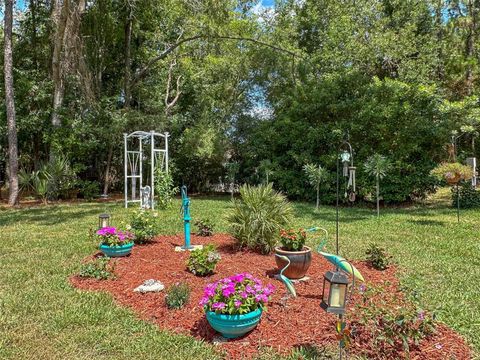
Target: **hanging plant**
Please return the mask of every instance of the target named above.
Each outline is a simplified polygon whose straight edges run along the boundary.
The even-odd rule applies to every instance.
[[[451,185],[457,184],[460,180],[470,180],[473,176],[473,171],[471,167],[457,162],[453,163],[442,163],[432,170],[430,173],[439,179],[444,180]]]

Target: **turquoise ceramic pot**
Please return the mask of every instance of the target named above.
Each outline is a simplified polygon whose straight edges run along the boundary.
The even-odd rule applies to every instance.
[[[236,338],[244,335],[255,328],[259,322],[263,311],[260,308],[250,313],[239,315],[233,315],[217,314],[214,312],[206,312],[206,317],[212,328],[221,333],[224,338]]]
[[[127,244],[119,246],[110,246],[102,244],[100,244],[100,250],[105,256],[112,257],[121,257],[129,255],[131,253],[134,243],[132,242]]]

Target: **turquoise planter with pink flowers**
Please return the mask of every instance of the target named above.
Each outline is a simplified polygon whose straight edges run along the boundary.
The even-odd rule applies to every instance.
[[[103,244],[100,245],[100,250],[105,256],[112,257],[121,257],[126,256],[130,254],[134,245],[134,243],[132,242],[127,244],[116,246],[111,246]]]
[[[221,279],[209,284],[205,287],[203,296],[199,303],[204,309],[207,320],[213,329],[217,330],[224,338],[237,338],[243,336],[254,329],[260,321],[262,314],[262,310],[266,305],[274,291],[275,287],[271,284],[263,285],[261,280],[248,273],[241,273]]]
[[[206,312],[206,317],[210,325],[224,337],[227,338],[237,338],[242,336],[253,330],[258,324],[261,318],[262,313],[262,309],[260,307],[254,311],[246,314],[236,315],[217,314],[217,313],[209,311]]]

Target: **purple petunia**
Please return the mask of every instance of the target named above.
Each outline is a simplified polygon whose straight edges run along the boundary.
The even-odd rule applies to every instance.
[[[421,310],[419,311],[417,316],[418,320],[422,321],[425,320],[425,311]]]
[[[232,285],[222,286],[222,292],[223,296],[228,297],[235,293],[235,287]]]
[[[234,303],[235,307],[238,308],[242,305],[242,302],[238,300],[235,300]]]
[[[199,303],[202,306],[204,306],[208,304],[209,300],[209,298],[207,297],[202,297],[202,298]]]

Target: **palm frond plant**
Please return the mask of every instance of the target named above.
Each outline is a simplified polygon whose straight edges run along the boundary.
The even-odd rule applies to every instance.
[[[391,167],[391,164],[388,158],[382,155],[378,154],[374,154],[367,159],[365,165],[364,163],[364,168],[367,174],[371,176],[375,177],[376,185],[376,199],[377,217],[379,217],[380,213],[379,199],[380,193],[380,180],[384,178],[388,172]]]
[[[231,233],[241,247],[246,247],[260,252],[266,254],[271,252],[275,247],[280,230],[288,225],[292,218],[293,211],[289,203],[284,195],[274,190],[271,184],[256,186],[244,185],[240,188],[241,199],[233,201],[233,211],[228,217]]]
[[[311,186],[315,187],[316,193],[316,211],[319,207],[319,202],[320,186],[323,181],[325,181],[328,176],[328,171],[319,165],[313,164],[306,164],[303,168],[306,175]]]
[[[268,185],[270,176],[273,175],[273,166],[272,162],[268,159],[266,159],[261,161],[259,167],[259,171],[265,175],[266,185],[267,183]]]

